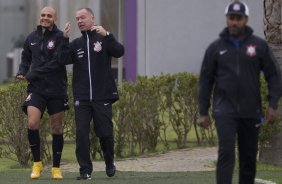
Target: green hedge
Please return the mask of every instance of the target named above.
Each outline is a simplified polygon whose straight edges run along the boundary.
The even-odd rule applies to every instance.
[[[156,151],[159,145],[164,145],[164,149],[170,149],[172,144],[176,144],[178,148],[183,148],[189,146],[191,142],[197,145],[216,145],[217,141],[214,124],[207,130],[201,129],[197,124],[199,116],[198,107],[198,75],[186,73],[180,73],[172,75],[169,74],[156,77],[138,77],[136,83],[133,83],[124,81],[122,85],[119,89],[120,100],[113,105],[113,119],[115,131],[115,153],[117,157],[122,157]],[[21,110],[21,105],[26,97],[26,82],[13,82],[0,88],[0,140],[2,144],[0,147],[0,157],[3,157],[17,160],[23,166],[27,166],[31,160],[31,156],[27,139],[27,121],[26,117]],[[64,120],[64,136],[71,140],[75,140],[75,130],[74,113],[71,80],[70,75],[68,89],[70,106],[70,110],[66,112]],[[40,132],[42,143],[42,157],[46,163],[51,161],[51,152],[47,143],[50,134],[49,117],[45,114],[42,119]],[[273,126],[269,126],[263,125],[261,129],[260,144],[265,145],[270,138],[279,131],[278,123]],[[98,139],[91,130],[91,155],[93,159],[101,158],[102,154]],[[267,105],[266,100],[267,96],[266,83],[262,80],[262,91],[263,108]],[[189,134],[193,134],[194,139],[189,140]],[[171,140],[171,134],[175,135],[176,139]]]

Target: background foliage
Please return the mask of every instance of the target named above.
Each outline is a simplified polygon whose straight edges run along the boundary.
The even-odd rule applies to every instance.
[[[198,76],[193,74],[185,73],[179,73],[172,75],[168,74],[150,78],[146,77],[138,77],[137,82],[133,83],[125,81],[119,90],[120,100],[113,105],[113,119],[115,131],[115,153],[117,157],[124,157],[158,151],[157,149],[162,145],[162,151],[169,150],[174,144],[178,148],[184,148],[190,145],[216,145],[217,141],[214,124],[207,130],[202,129],[196,124],[199,117],[198,106]],[[0,157],[17,160],[21,166],[26,166],[32,161],[27,138],[27,121],[26,117],[21,110],[21,105],[26,97],[26,82],[13,82],[0,88],[0,143]],[[69,79],[68,89],[70,109],[66,112],[64,120],[64,135],[66,140],[75,141],[75,129],[72,87]],[[41,139],[41,151],[44,162],[50,162],[52,152],[49,147],[50,137],[50,132],[49,119],[46,113],[42,119],[40,131]],[[260,141],[261,146],[267,145],[269,139],[280,131],[279,124],[272,126],[263,125],[261,128]],[[91,155],[93,159],[103,158],[98,139],[91,130]],[[264,109],[267,104],[267,90],[265,81],[262,79],[262,102]]]

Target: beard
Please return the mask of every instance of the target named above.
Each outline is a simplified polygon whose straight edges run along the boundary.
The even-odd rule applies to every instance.
[[[230,36],[237,38],[241,36],[244,32],[244,29],[241,29],[235,26],[232,26],[228,28]]]

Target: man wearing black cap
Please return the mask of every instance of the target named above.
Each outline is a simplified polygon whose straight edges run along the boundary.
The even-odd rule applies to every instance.
[[[225,11],[227,26],[220,34],[220,38],[211,43],[206,51],[201,68],[199,85],[200,89],[199,96],[200,120],[200,126],[207,129],[211,123],[208,113],[211,95],[213,92],[213,107],[212,111],[218,135],[218,157],[216,173],[217,184],[231,184],[235,158],[235,151],[236,137],[238,142],[239,164],[239,184],[254,184],[256,169],[256,160],[258,140],[258,134],[259,126],[262,122],[273,123],[276,116],[277,103],[281,95],[282,90],[280,69],[270,49],[265,41],[257,36],[253,35],[253,30],[247,25],[249,14],[248,6],[243,2],[236,1],[228,4]],[[260,76],[261,70],[268,84],[268,106],[263,117],[260,94]]]

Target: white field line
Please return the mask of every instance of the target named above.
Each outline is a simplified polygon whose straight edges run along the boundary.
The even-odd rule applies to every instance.
[[[258,184],[277,184],[274,182],[265,180],[259,179],[255,179],[255,182]]]

